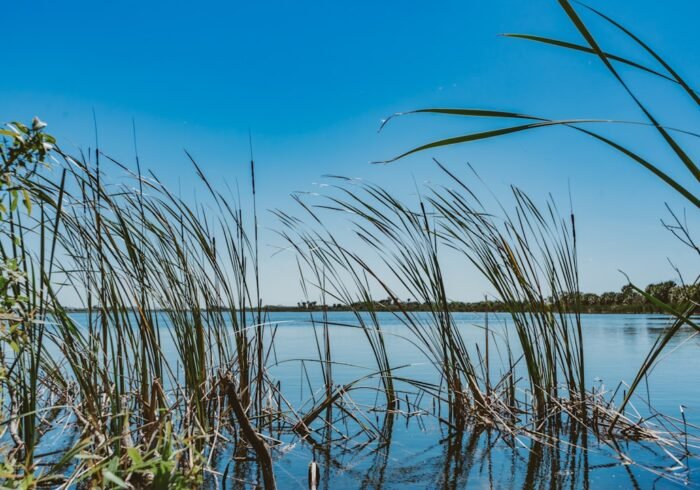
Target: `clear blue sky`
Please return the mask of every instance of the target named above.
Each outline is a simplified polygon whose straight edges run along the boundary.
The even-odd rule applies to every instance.
[[[699,271],[697,258],[680,246],[659,224],[666,200],[680,211],[685,204],[648,173],[596,143],[562,129],[547,130],[417,155],[390,166],[369,165],[370,161],[391,157],[417,144],[485,126],[468,121],[426,116],[399,119],[378,135],[379,120],[394,112],[430,106],[473,107],[520,111],[555,117],[643,118],[596,58],[497,36],[504,32],[524,32],[581,41],[555,0],[328,2],[39,1],[10,3],[3,8],[3,51],[0,84],[0,121],[26,120],[38,114],[68,150],[93,145],[92,109],[97,113],[101,148],[124,162],[133,159],[131,119],[136,121],[141,162],[186,193],[193,174],[182,150],[186,147],[215,179],[247,182],[247,131],[252,130],[258,169],[261,208],[288,208],[292,191],[315,190],[323,174],[341,174],[382,183],[408,198],[417,183],[437,178],[432,155],[457,168],[468,160],[497,194],[505,191],[512,182],[542,201],[550,191],[564,205],[570,181],[580,230],[582,288],[594,291],[617,289],[624,283],[619,268],[641,284],[674,277],[667,256],[691,277]],[[592,4],[638,33],[692,83],[700,84],[699,2],[693,0],[592,0]],[[636,74],[629,79],[665,124],[700,131],[700,112],[675,86]],[[269,303],[296,302],[299,298],[293,263],[285,253],[271,258],[275,238],[268,232],[263,235],[265,299]],[[640,128],[615,130],[619,138],[642,149],[697,192],[652,132]],[[489,288],[456,263],[449,278],[454,299],[476,299]],[[643,53],[599,21],[590,21],[604,48],[647,62]],[[697,141],[682,139],[696,161],[700,151]],[[274,220],[267,215],[262,224],[274,227]],[[700,224],[691,209],[690,225]]]

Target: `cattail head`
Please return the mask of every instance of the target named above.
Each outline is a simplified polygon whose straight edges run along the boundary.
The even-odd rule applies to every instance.
[[[320,471],[318,463],[316,462],[314,457],[310,463],[308,469],[308,480],[309,490],[317,490],[319,485],[320,477]]]

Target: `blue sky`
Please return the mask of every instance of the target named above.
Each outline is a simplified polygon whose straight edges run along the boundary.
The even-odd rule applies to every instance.
[[[92,2],[15,2],[4,8],[3,75],[0,79],[0,121],[27,120],[38,114],[68,150],[89,147],[94,141],[92,110],[96,112],[102,150],[124,161],[133,161],[132,118],[136,123],[141,162],[187,195],[194,174],[182,150],[186,147],[216,181],[247,182],[248,129],[254,137],[261,208],[290,208],[290,192],[317,190],[323,174],[339,174],[376,181],[410,200],[416,182],[441,180],[430,160],[434,156],[459,171],[469,161],[498,196],[514,183],[542,202],[550,191],[559,202],[567,205],[570,184],[581,238],[581,287],[594,291],[617,289],[624,283],[622,269],[640,284],[674,277],[667,257],[691,277],[698,272],[697,259],[660,226],[665,201],[680,211],[685,204],[644,170],[595,143],[563,129],[546,130],[420,154],[386,167],[369,164],[430,140],[494,126],[494,122],[483,123],[432,116],[406,116],[378,133],[379,120],[395,112],[432,106],[488,108],[533,113],[550,117],[643,119],[640,113],[599,62],[592,57],[498,36],[505,32],[523,32],[582,41],[554,0],[331,2]],[[610,0],[591,3],[642,36],[692,84],[700,79],[700,53],[696,25],[700,7],[696,1]],[[699,131],[700,114],[679,89],[671,84],[622,70],[664,124]],[[265,301],[272,303],[296,303],[299,291],[293,262],[288,254],[274,254],[275,237],[268,232],[263,234]],[[698,191],[653,132],[643,128],[605,128],[606,132],[639,149],[691,188]],[[479,299],[489,288],[463,265],[454,263],[449,281],[454,299]],[[587,16],[605,49],[651,63],[640,51],[606,25]],[[689,154],[697,159],[700,147],[695,140],[684,138]],[[265,213],[262,226],[275,227],[274,218]],[[692,215],[690,225],[700,224]]]

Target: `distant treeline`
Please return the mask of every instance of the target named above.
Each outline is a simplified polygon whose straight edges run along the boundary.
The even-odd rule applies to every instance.
[[[582,313],[665,313],[647,299],[630,285],[624,285],[619,292],[591,293],[580,293],[580,305]],[[268,311],[414,311],[431,311],[431,305],[414,301],[410,298],[405,300],[394,300],[387,298],[373,303],[357,302],[350,306],[338,303],[322,304],[315,301],[302,301],[294,305],[269,305],[264,308]],[[648,294],[663,302],[675,306],[684,305],[691,301],[700,305],[700,285],[680,285],[673,281],[665,281],[648,285],[644,290]],[[508,310],[503,302],[495,300],[484,300],[476,302],[451,301],[449,305],[450,310],[456,312],[502,312]],[[572,294],[571,297],[563,297],[561,303],[571,305],[572,312],[576,303],[575,298]],[[66,311],[77,312],[85,311],[83,307],[66,308]],[[219,310],[228,310],[229,308],[222,306]],[[159,312],[167,309],[158,309]]]
[[[610,291],[601,294],[591,293],[580,293],[580,299],[581,311],[585,313],[660,313],[664,312],[641,294],[631,285],[624,285],[619,292]],[[388,298],[372,303],[361,302],[355,303],[350,307],[339,303],[325,305],[310,301],[303,301],[294,306],[269,306],[270,311],[312,311],[327,310],[334,311],[365,310],[383,310],[394,311],[398,310],[421,311],[431,310],[430,305],[413,301],[410,298],[404,301],[393,300]],[[690,301],[700,304],[700,285],[680,285],[673,281],[665,281],[648,285],[644,291],[648,294],[667,304],[676,305],[685,304]],[[486,300],[475,302],[466,302],[454,301],[450,303],[450,310],[457,312],[495,312],[508,310],[501,301]],[[571,305],[573,309],[576,302],[573,296],[569,298],[562,298],[564,303]]]

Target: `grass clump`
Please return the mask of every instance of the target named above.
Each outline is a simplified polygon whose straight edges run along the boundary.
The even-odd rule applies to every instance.
[[[438,164],[451,186],[422,189],[416,202],[407,204],[383,188],[372,184],[352,185],[342,178],[319,205],[296,196],[303,218],[279,210],[280,234],[297,256],[306,305],[318,294],[321,305],[337,303],[352,312],[352,323],[334,322],[325,309],[309,317],[318,358],[299,362],[314,362],[321,371],[320,386],[310,386],[311,398],[299,406],[289,402],[270,369],[281,365],[275,358],[275,333],[262,302],[254,164],[251,160],[251,208],[243,210],[236,195],[219,192],[192,159],[201,186],[206,190],[208,206],[192,205],[174,194],[154,175],[133,170],[96,149],[76,157],[61,151],[37,118],[29,127],[15,122],[0,131],[3,174],[0,183],[0,443],[3,463],[0,484],[12,488],[62,487],[183,488],[214,483],[276,487],[273,453],[287,441],[304,441],[333,465],[332,447],[362,439],[361,449],[376,442],[376,468],[383,475],[395,420],[434,416],[448,436],[444,475],[461,472],[462,437],[471,430],[470,442],[495,432],[515,448],[527,436],[537,456],[528,460],[526,484],[541,480],[546,464],[560,464],[555,447],[564,443],[586,451],[591,435],[628,463],[618,441],[645,441],[660,447],[676,463],[686,468],[694,441],[686,424],[650,410],[656,425],[627,411],[635,391],[682,325],[700,329],[691,315],[697,306],[696,280],[676,291],[629,286],[625,291],[674,316],[675,322],[662,334],[618,407],[616,395],[590,388],[586,379],[576,234],[573,211],[563,215],[552,201],[538,207],[520,188],[512,187],[512,210],[497,202],[498,215],[490,212],[472,187],[445,166]],[[700,170],[674,137],[678,131],[662,126],[620,76],[614,65],[620,63],[676,83],[697,104],[697,93],[650,48],[624,27],[595,10],[588,9],[633,40],[663,67],[659,71],[603,51],[571,3],[559,2],[586,43],[581,45],[537,36],[510,35],[597,56],[635,103],[675,158],[698,181]],[[498,337],[485,320],[482,344],[469,345],[453,311],[444,262],[445,252],[458,254],[489,282],[497,302],[509,313],[513,336]],[[635,161],[697,207],[700,202],[684,182],[673,179],[656,164],[590,128],[595,120],[559,120],[493,110],[432,108],[413,112],[523,120],[524,124],[464,135],[420,146],[401,155],[549,126],[564,126],[594,138]],[[332,340],[335,328],[359,328],[376,363],[368,374],[338,385]],[[432,382],[405,376],[393,360],[378,298],[389,298],[388,312],[406,328],[406,336],[437,374]],[[360,247],[350,247],[328,228],[326,213],[348,217]],[[683,221],[674,214],[667,227],[686,244],[698,250]],[[61,302],[68,293],[82,299],[83,324]],[[369,388],[377,394],[375,405],[359,407],[350,395]],[[108,181],[114,170],[129,174],[123,181]],[[408,295],[425,311],[411,309]]]

